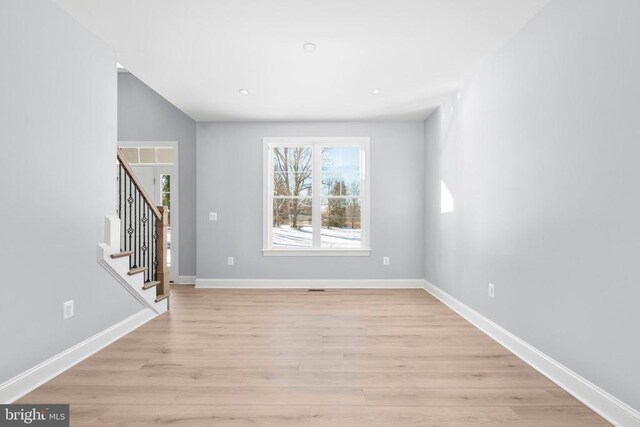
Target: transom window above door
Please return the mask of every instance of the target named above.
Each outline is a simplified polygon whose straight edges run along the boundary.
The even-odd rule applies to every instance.
[[[264,218],[263,255],[276,255],[337,256],[342,255],[369,256],[369,141],[369,137],[319,138],[269,138],[264,138]]]
[[[120,147],[125,156],[125,157],[130,164],[175,164],[175,149],[172,147],[139,147],[127,146],[125,147]]]

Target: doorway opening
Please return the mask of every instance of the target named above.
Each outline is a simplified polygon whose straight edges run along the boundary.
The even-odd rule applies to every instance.
[[[156,206],[163,206],[168,212],[169,225],[167,239],[167,268],[170,273],[170,279],[173,283],[178,281],[179,273],[179,212],[178,153],[177,142],[150,142],[122,141],[117,144],[124,154],[145,191],[152,199]]]

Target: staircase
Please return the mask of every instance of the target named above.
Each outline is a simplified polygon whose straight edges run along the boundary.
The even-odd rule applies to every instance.
[[[152,200],[141,185],[122,152],[118,149],[118,216],[111,215],[105,216],[105,243],[98,244],[98,262],[134,296],[143,304],[160,314],[168,310],[170,306],[169,275],[166,267],[168,214],[163,206],[155,206]]]

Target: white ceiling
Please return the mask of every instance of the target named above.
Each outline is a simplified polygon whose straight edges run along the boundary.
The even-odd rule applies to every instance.
[[[55,0],[65,9],[114,48],[118,54],[118,62],[196,121],[287,120],[400,120],[423,119],[438,105],[444,95],[455,91],[481,61],[515,35],[549,0]],[[304,52],[302,45],[311,41],[318,46],[314,53]],[[371,95],[373,88],[381,88],[382,94]],[[243,87],[249,90],[249,95],[238,94]]]

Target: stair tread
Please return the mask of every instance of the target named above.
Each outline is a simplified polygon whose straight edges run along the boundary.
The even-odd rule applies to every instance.
[[[127,274],[131,276],[132,275],[138,274],[143,272],[147,270],[147,267],[138,267],[130,270],[129,270]]]
[[[133,253],[132,251],[122,251],[122,252],[112,254],[112,255],[109,256],[113,259],[114,259],[131,256]]]
[[[151,281],[144,283],[142,290],[146,290],[156,286],[162,282],[159,281]]]
[[[157,303],[169,297],[170,294],[161,294],[163,295],[158,295],[155,301]]]

